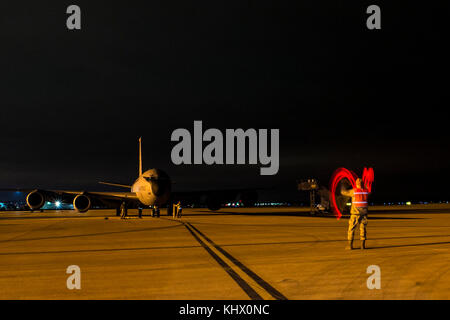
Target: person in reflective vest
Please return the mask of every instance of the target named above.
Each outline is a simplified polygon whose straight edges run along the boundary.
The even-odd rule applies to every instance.
[[[366,229],[368,221],[367,217],[368,211],[368,198],[369,194],[368,190],[364,187],[362,187],[362,181],[359,177],[356,181],[356,188],[348,190],[342,189],[341,194],[352,198],[351,210],[350,211],[351,215],[349,220],[348,235],[348,244],[346,249],[351,250],[353,249],[353,245],[354,231],[359,223],[360,231],[361,249],[365,249],[366,235]]]

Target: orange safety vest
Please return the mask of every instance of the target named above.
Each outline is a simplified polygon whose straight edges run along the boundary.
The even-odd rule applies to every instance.
[[[359,208],[368,206],[368,195],[369,193],[367,189],[357,188],[355,188],[354,191],[354,198],[352,202],[354,205],[354,206]]]

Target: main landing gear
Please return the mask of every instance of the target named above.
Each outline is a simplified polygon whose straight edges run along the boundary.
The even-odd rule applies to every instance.
[[[155,206],[153,206],[152,213],[152,217],[158,217],[159,219],[160,215],[160,211],[159,207]]]

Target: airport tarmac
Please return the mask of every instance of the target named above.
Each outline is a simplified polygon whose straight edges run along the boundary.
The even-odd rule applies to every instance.
[[[426,206],[400,210],[387,207],[369,213],[367,250],[344,251],[348,220],[344,218],[338,221],[333,217],[310,217],[304,208],[270,208],[222,209],[216,213],[205,209],[185,209],[182,219],[174,220],[161,209],[161,218],[151,218],[145,209],[143,219],[138,219],[134,210],[130,210],[128,219],[122,220],[111,210],[93,210],[83,214],[67,211],[36,213],[0,212],[0,299],[425,299],[450,299],[450,205],[428,210]],[[69,275],[65,271],[72,264],[81,268],[81,290],[68,290],[66,284]],[[380,266],[381,273],[381,289],[367,289],[367,268],[372,265]],[[359,241],[354,242],[359,249]]]

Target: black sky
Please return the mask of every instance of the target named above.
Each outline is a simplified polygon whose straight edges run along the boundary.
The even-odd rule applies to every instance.
[[[111,180],[124,183],[131,183],[137,172],[137,137],[143,135],[145,168],[158,167],[167,171],[182,190],[228,187],[280,187],[295,189],[295,178],[317,177],[325,184],[335,168],[343,166],[360,173],[365,165],[375,169],[374,200],[448,200],[449,161],[448,88],[448,34],[445,30],[450,11],[439,2],[413,4],[407,1],[386,2],[350,1],[164,1],[112,2],[108,1],[18,1],[0,4],[1,72],[0,187],[95,188],[97,180]],[[280,170],[277,176],[259,176],[259,166],[175,166],[170,161],[171,131],[180,127],[192,130],[193,120],[202,120],[205,128],[280,128]],[[80,5],[82,12],[82,31],[69,31],[66,27],[66,7],[71,4]],[[377,3],[382,9],[382,30],[372,31],[366,29],[366,7]]]

